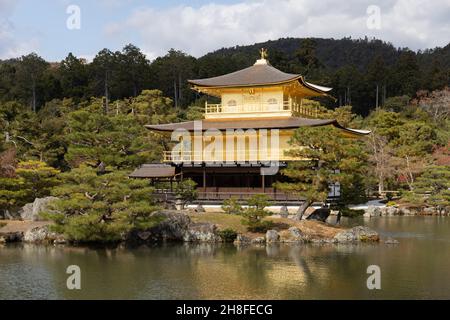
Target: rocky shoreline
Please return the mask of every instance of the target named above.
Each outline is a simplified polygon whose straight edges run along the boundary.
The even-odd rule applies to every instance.
[[[394,206],[386,206],[382,207],[378,206],[368,206],[367,209],[364,209],[365,212],[363,216],[367,218],[375,217],[390,216],[450,216],[450,207],[440,208],[428,207],[424,207],[402,206],[396,205]]]
[[[281,224],[285,227],[269,230],[265,234],[247,233],[237,234],[234,244],[239,246],[246,245],[266,245],[278,243],[304,244],[308,243],[323,244],[358,243],[367,242],[376,243],[381,241],[378,233],[366,227],[359,226],[348,229],[338,227],[317,221],[292,221],[292,225],[285,224],[288,219],[283,219]],[[140,245],[169,242],[206,243],[219,243],[227,241],[221,235],[217,225],[204,222],[193,222],[187,212],[164,210],[153,213],[162,220],[162,222],[147,230],[134,230],[124,235],[122,242],[131,245]],[[20,242],[38,244],[63,245],[69,243],[62,235],[52,232],[49,224],[34,226],[27,230],[23,230],[4,232],[0,231],[0,243]]]
[[[316,243],[320,244],[335,243],[380,242],[380,237],[376,232],[366,227],[361,226],[345,229],[317,221],[295,221],[291,215],[273,215],[273,221],[285,226],[282,228],[278,227],[268,231],[264,234],[254,234],[246,232],[238,233],[234,243],[238,245],[262,245],[276,243]],[[206,220],[201,222],[191,220],[192,211],[163,210],[154,213],[155,217],[161,218],[162,222],[154,227],[147,230],[133,230],[123,236],[122,242],[129,244],[146,244],[162,242],[189,242],[218,243],[227,241],[230,239],[223,239],[220,231],[226,227],[217,225]],[[39,213],[47,209],[48,203],[56,198],[49,198],[38,199],[22,208],[15,216],[10,217],[13,221],[5,219],[6,227],[0,227],[0,243],[18,242],[44,244],[68,244],[64,236],[51,231],[49,222],[41,221]],[[435,215],[449,215],[450,208],[423,208],[400,205],[388,206],[380,206],[370,205],[364,209],[364,218],[400,216]],[[204,214],[205,210],[201,206],[201,210],[194,210],[194,214],[199,215]],[[383,241],[388,244],[399,243],[393,239]]]

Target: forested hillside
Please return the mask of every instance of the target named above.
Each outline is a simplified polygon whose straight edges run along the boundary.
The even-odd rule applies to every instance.
[[[355,113],[366,115],[377,106],[382,106],[389,97],[400,96],[414,97],[418,90],[433,90],[440,89],[449,84],[450,66],[450,45],[422,52],[414,52],[407,49],[397,49],[393,45],[380,40],[324,39],[299,39],[289,38],[246,46],[239,46],[215,51],[197,59],[179,51],[173,50],[153,61],[148,61],[140,49],[132,45],[128,45],[121,51],[115,52],[105,49],[99,52],[90,64],[70,53],[63,61],[51,63],[34,54],[0,62],[0,102],[17,101],[36,111],[53,99],[72,98],[76,102],[86,101],[93,97],[107,97],[104,108],[109,108],[109,101],[137,96],[143,89],[160,89],[165,96],[172,98],[175,107],[185,108],[194,103],[200,97],[190,90],[187,84],[186,79],[216,76],[250,66],[258,57],[258,50],[263,47],[268,49],[270,62],[276,67],[286,72],[299,73],[305,76],[307,80],[335,88],[332,93],[336,101],[328,100],[322,101],[329,107],[352,104]]]

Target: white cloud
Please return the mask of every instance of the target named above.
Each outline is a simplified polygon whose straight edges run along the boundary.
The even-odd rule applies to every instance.
[[[12,0],[0,0],[0,59],[5,59],[17,57],[24,55],[36,50],[38,46],[38,41],[34,38],[27,39],[27,41],[17,41],[15,35],[15,29],[13,24],[9,19],[10,15],[13,13],[18,1]]]
[[[17,1],[13,0],[0,0],[0,18],[3,17],[9,16],[13,11],[16,5],[17,5]]]
[[[407,46],[413,49],[420,49],[446,45],[449,41],[450,27],[450,4],[448,0],[436,0],[432,2],[421,0],[385,0],[381,1],[369,0],[326,1],[308,0],[246,0],[233,4],[207,4],[196,8],[186,5],[160,9],[148,7],[141,8],[133,13],[124,21],[107,25],[104,33],[114,39],[125,39],[131,34],[137,34],[142,41],[138,44],[151,58],[165,53],[171,48],[181,49],[195,56],[199,56],[213,50],[223,47],[250,44],[283,37],[331,37],[338,38],[350,36],[354,38],[369,36],[392,42],[396,46]],[[373,3],[381,8],[381,30],[369,30],[366,25],[367,17],[366,8]]]

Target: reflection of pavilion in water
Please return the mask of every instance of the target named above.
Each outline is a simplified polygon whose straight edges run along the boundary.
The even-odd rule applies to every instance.
[[[150,248],[124,249],[96,249],[69,247],[62,248],[26,246],[20,251],[29,265],[38,267],[35,262],[45,258],[47,260],[45,280],[49,294],[47,297],[75,299],[143,299],[295,299],[321,297],[337,297],[335,291],[343,297],[358,296],[360,287],[354,285],[354,273],[360,273],[364,278],[365,270],[360,266],[367,266],[364,250],[372,250],[370,246],[352,246],[278,245],[263,247],[238,247],[212,244],[184,245],[177,244]],[[64,285],[68,276],[65,272],[67,265],[79,265],[82,271],[82,291],[68,291]]]

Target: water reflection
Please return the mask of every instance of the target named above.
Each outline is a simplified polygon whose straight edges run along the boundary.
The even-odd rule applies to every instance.
[[[199,244],[195,245],[178,244],[133,248],[50,247],[27,245],[6,246],[0,249],[0,298],[74,299],[295,299],[338,298],[342,299],[405,298],[450,298],[450,276],[448,272],[450,265],[450,220],[445,218],[396,217],[374,219],[362,222],[380,231],[382,235],[400,239],[400,245],[283,245],[236,247],[232,245]],[[382,291],[369,291],[366,287],[366,268],[372,264],[380,265],[382,272]],[[79,265],[82,271],[82,291],[70,291],[66,289],[66,268],[70,265]]]

